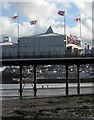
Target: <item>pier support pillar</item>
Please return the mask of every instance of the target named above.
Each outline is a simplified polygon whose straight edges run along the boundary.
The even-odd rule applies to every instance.
[[[36,88],[36,65],[34,65],[34,96],[36,96],[37,89]]]
[[[66,65],[66,96],[68,96],[68,82],[69,84],[68,75],[68,65]]]
[[[77,68],[77,83],[78,81],[77,89],[77,93],[80,94],[80,80],[79,73],[79,69],[80,65],[78,63]]]
[[[20,92],[19,90],[20,94],[20,98],[22,99],[22,65],[20,65]]]

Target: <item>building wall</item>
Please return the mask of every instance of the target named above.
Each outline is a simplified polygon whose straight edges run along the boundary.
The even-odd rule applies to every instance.
[[[15,57],[15,59],[18,55],[19,53],[19,57],[29,57],[33,56],[31,57],[37,56],[35,57],[40,56],[38,57],[43,56],[41,57],[46,56],[57,56],[64,55],[65,53],[65,44],[64,40],[65,36],[61,35],[56,35],[58,34],[52,35],[48,34],[43,36],[39,35],[41,36],[25,37],[19,38],[19,40],[18,44],[7,45],[3,45],[2,48],[2,53],[3,57]]]
[[[17,49],[18,49],[17,45],[13,44],[14,45],[6,45],[2,46],[2,56],[5,57],[15,57],[16,59],[17,53]]]
[[[26,55],[27,57],[28,55],[35,56],[41,56],[56,55],[61,55],[65,54],[65,49],[64,36],[41,36],[37,37],[26,37],[20,38],[19,42],[19,46],[20,56]]]

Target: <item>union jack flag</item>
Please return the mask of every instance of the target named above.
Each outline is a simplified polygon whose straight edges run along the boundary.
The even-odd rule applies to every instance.
[[[12,19],[17,19],[18,18],[17,14],[16,16],[13,16]]]
[[[37,21],[38,20],[33,20],[32,22],[31,20],[31,25],[35,25]]]
[[[58,14],[62,16],[66,15],[65,14],[65,11],[62,11],[58,10]]]

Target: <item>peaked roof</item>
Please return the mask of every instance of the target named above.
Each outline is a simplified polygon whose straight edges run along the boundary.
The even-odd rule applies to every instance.
[[[20,37],[19,39],[30,37],[37,37],[50,36],[62,36],[62,34],[56,33],[54,33],[52,27],[50,26],[45,33],[37,34],[28,36]]]
[[[54,33],[52,27],[51,26],[47,29],[46,34],[53,33]]]

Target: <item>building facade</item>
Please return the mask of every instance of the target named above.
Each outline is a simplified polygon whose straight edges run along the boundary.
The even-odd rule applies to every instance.
[[[51,27],[51,25],[46,32],[46,33],[41,34],[37,35],[28,36],[24,37],[20,37],[17,44],[13,43],[10,41],[4,41],[0,46],[1,48],[2,46],[2,53],[3,57],[8,57],[8,56],[12,58],[21,57],[19,58],[32,57],[52,57],[63,56],[65,54],[66,48],[65,39],[66,41],[66,35],[58,34],[59,33],[54,33]]]

